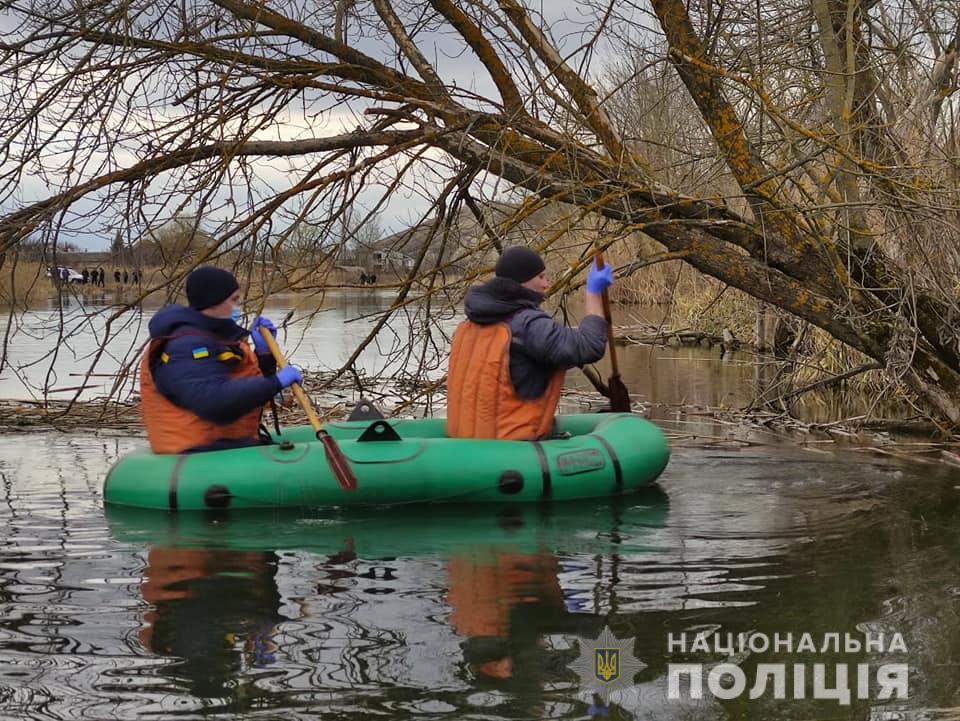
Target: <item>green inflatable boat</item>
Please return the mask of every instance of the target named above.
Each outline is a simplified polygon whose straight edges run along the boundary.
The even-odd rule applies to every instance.
[[[346,490],[337,483],[322,446],[309,426],[288,428],[275,437],[275,444],[238,449],[190,454],[157,455],[144,448],[124,456],[110,470],[104,483],[104,501],[110,505],[169,510],[364,506],[424,503],[563,500],[606,497],[634,491],[654,481],[668,463],[669,450],[665,437],[655,425],[632,413],[560,415],[557,420],[556,437],[538,442],[455,439],[445,437],[445,419],[350,421],[326,424],[324,428],[337,443],[357,479],[356,489]]]

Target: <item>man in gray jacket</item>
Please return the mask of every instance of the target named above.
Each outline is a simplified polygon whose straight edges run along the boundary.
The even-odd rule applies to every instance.
[[[612,284],[612,268],[608,265],[599,271],[594,264],[588,276],[585,299],[585,316],[578,328],[568,328],[556,322],[540,306],[550,284],[542,258],[528,247],[512,247],[505,250],[497,262],[493,279],[468,291],[465,301],[466,320],[457,329],[452,346],[448,378],[448,436],[459,437],[530,440],[546,436],[552,423],[566,369],[597,361],[604,356],[608,325],[603,317],[602,292]]]

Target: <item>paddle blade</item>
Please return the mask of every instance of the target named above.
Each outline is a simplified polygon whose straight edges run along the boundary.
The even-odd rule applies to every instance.
[[[618,374],[610,376],[608,384],[611,409],[614,412],[631,412],[631,405],[628,390]]]
[[[319,430],[316,437],[321,441],[329,465],[339,486],[346,491],[356,490],[357,480],[345,456],[333,437],[323,430]]]

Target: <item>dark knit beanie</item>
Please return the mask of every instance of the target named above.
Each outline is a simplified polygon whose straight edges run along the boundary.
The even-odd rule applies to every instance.
[[[219,304],[227,299],[240,287],[233,274],[228,271],[211,266],[202,266],[193,271],[186,279],[186,293],[189,306],[197,310],[202,310]]]
[[[521,284],[530,280],[545,270],[545,263],[536,252],[526,247],[520,246],[514,246],[503,251],[495,266],[495,274],[499,277],[509,278]]]

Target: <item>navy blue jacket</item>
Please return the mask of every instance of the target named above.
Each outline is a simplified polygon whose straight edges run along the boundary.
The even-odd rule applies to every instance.
[[[588,315],[583,318],[578,328],[569,328],[558,323],[540,307],[544,297],[508,278],[496,277],[485,284],[471,288],[465,297],[465,310],[468,319],[479,324],[509,321],[512,336],[510,352],[510,377],[517,395],[524,400],[542,397],[553,374],[558,368],[567,369],[600,360],[604,356],[607,337],[607,323],[602,316]]]
[[[149,322],[150,339],[169,338],[163,349],[169,357],[167,363],[153,363],[153,379],[158,391],[171,402],[194,413],[205,420],[224,425],[236,420],[248,412],[267,403],[281,389],[275,374],[277,364],[270,354],[258,356],[263,377],[231,378],[231,366],[217,359],[218,354],[230,346],[246,342],[247,331],[232,320],[211,318],[191,308],[178,305],[170,305],[161,309]],[[196,358],[194,351],[206,349],[206,357]]]

